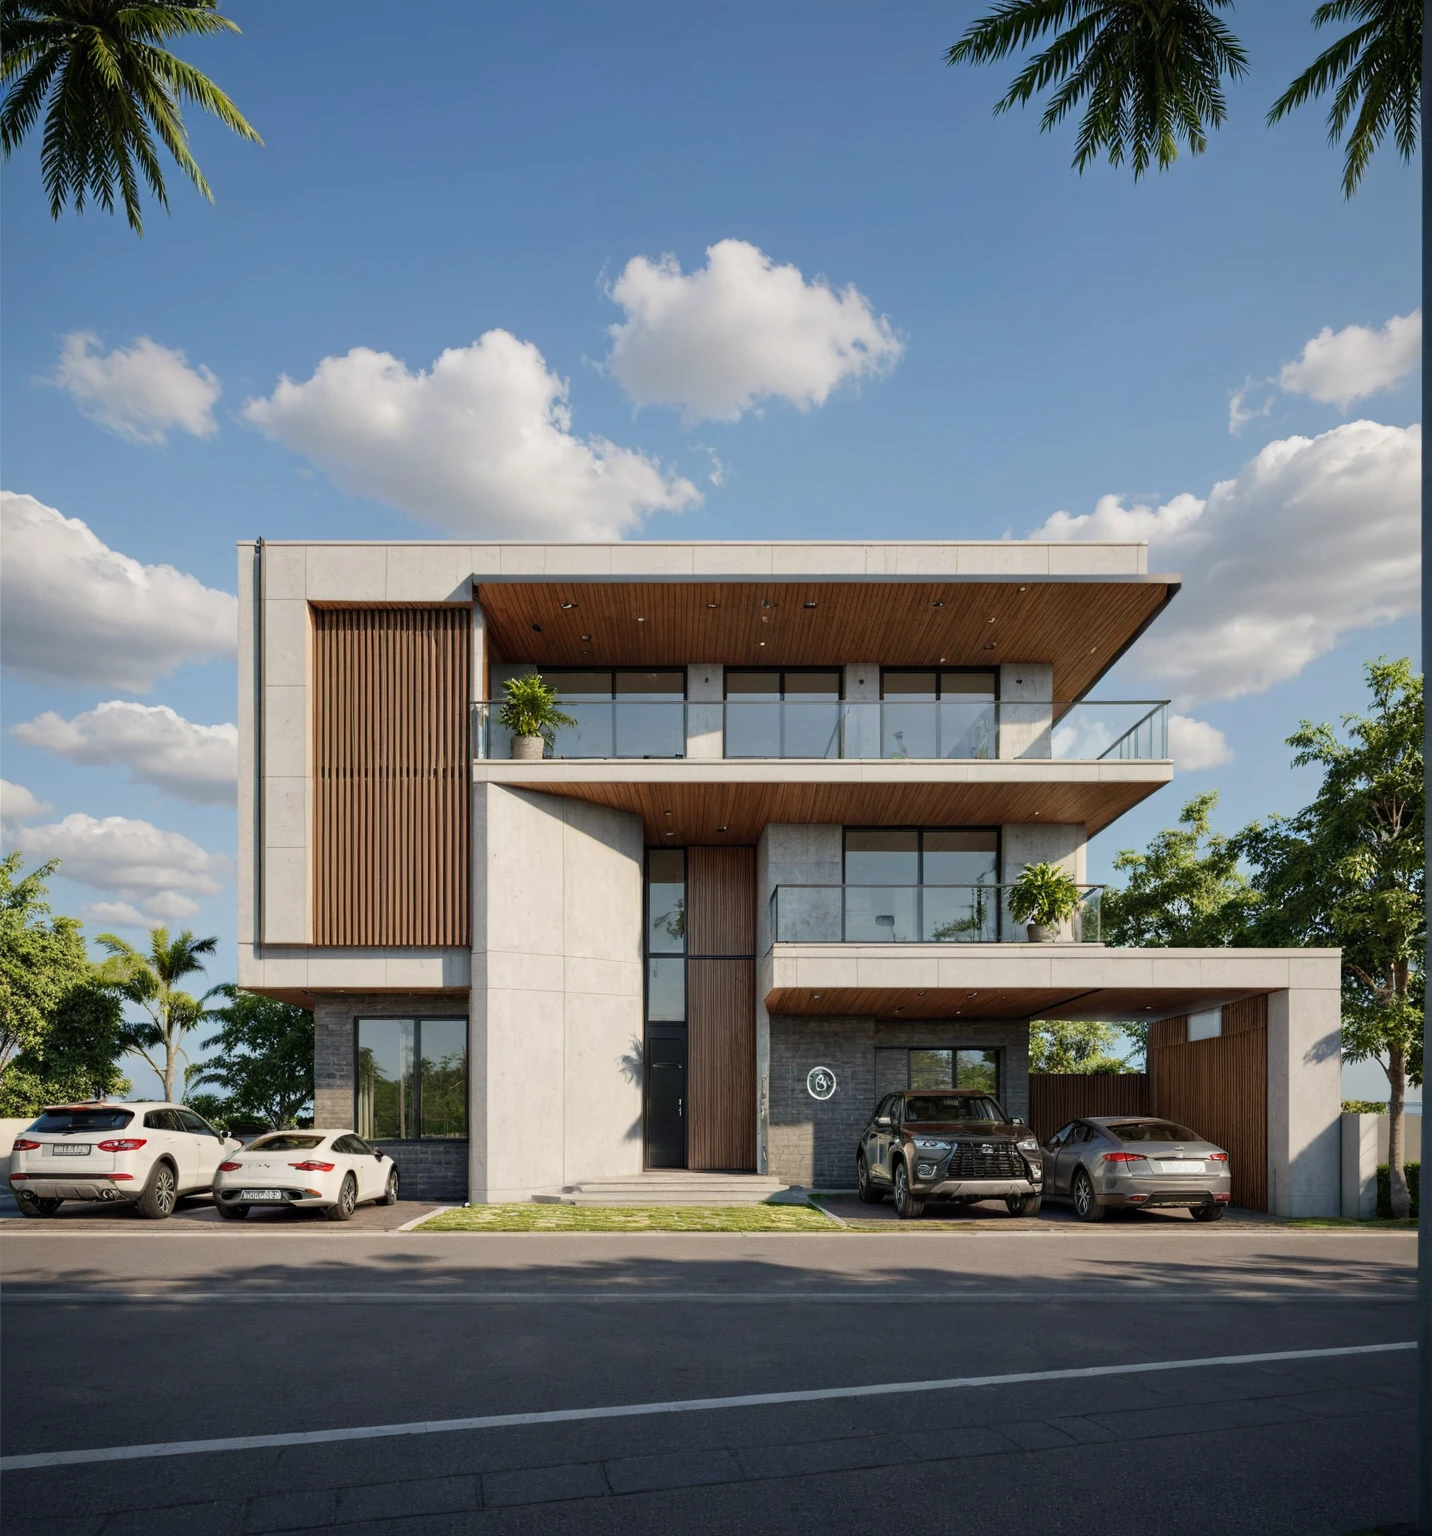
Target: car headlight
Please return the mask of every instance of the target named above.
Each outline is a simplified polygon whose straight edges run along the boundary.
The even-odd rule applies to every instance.
[[[1033,1152],[1038,1150],[1039,1145],[1036,1138],[1031,1136],[1020,1139],[1017,1143],[1019,1150],[1027,1152]]]
[[[930,1152],[945,1152],[950,1150],[950,1143],[936,1139],[927,1139],[915,1138],[914,1145],[918,1150]]]

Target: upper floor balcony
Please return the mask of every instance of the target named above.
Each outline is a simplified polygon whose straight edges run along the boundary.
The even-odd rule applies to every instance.
[[[1063,701],[1009,702],[890,698],[874,701],[811,699],[688,701],[680,696],[639,696],[563,700],[562,709],[576,723],[554,730],[543,755],[556,760],[846,760],[985,761],[1035,759],[1078,762],[1163,760],[1168,757],[1167,701]],[[475,705],[474,751],[477,758],[507,758],[511,738],[498,719],[500,703],[489,701]]]
[[[1029,924],[1017,920],[1009,909],[1013,886],[988,882],[972,884],[892,884],[860,883],[828,884],[780,884],[772,891],[768,908],[768,932],[771,943],[800,944],[936,944],[1025,942],[1038,937],[1066,943],[1101,943],[1102,885],[1079,885],[1079,903],[1071,915],[1046,934],[1031,934]]]

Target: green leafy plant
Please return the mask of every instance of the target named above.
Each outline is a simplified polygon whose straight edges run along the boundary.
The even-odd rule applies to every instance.
[[[1017,922],[1035,924],[1042,927],[1055,927],[1074,915],[1080,905],[1080,892],[1072,877],[1060,867],[1043,860],[1025,866],[1010,890],[1008,902],[1010,912]]]
[[[562,711],[555,689],[547,685],[539,674],[506,679],[502,685],[507,697],[500,709],[498,718],[502,726],[516,736],[541,736],[550,741],[558,727],[575,727],[576,720]]]
[[[1383,1115],[1388,1113],[1388,1102],[1356,1099],[1344,1099],[1341,1106],[1343,1113]]]

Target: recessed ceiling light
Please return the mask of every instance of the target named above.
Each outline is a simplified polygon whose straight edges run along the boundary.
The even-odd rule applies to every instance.
[[[586,642],[590,642],[592,637],[590,634],[583,633],[581,636],[582,641]]]
[[[769,600],[763,598],[761,601],[761,607],[764,609],[770,609],[772,605]]]
[[[562,609],[567,610],[575,609],[578,605],[574,602],[569,601],[565,601],[560,604]]]
[[[917,997],[922,997],[926,995],[926,991],[922,990],[917,992]]]
[[[989,616],[987,619],[987,623],[993,624],[993,623],[997,622],[997,616]]]
[[[663,812],[664,815],[668,817],[672,815],[672,810],[668,809]]]
[[[712,601],[707,603],[707,609],[715,609],[719,606],[717,602]]]
[[[899,1007],[894,1008],[894,1013],[898,1014],[903,1012],[903,1006]]]
[[[642,623],[646,622],[646,618],[642,616],[638,616],[636,620],[637,622]]]
[[[541,627],[540,623],[533,622],[531,626],[531,629],[536,632],[541,632]]]
[[[803,606],[808,610],[817,608],[818,605],[816,601],[806,601]]]
[[[674,838],[674,831],[667,831],[664,835],[669,838]]]
[[[996,642],[985,642],[982,649],[986,651],[991,651],[996,649]]]
[[[726,825],[722,825],[717,827],[716,831],[719,833],[726,833],[728,829]]]
[[[767,643],[763,641],[758,643],[760,647],[765,647]]]
[[[815,993],[811,994],[812,1000],[821,1000],[822,994]]]
[[[967,991],[967,997],[974,997],[978,995],[976,991]]]
[[[943,600],[937,600],[932,602],[931,606],[935,609],[943,608],[944,604]]]
[[[1020,585],[1016,590],[1021,593],[1028,591],[1027,585]]]

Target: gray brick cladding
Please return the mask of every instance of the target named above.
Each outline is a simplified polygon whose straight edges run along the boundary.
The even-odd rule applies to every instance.
[[[315,1125],[346,1127],[354,1122],[355,1020],[360,1017],[467,1017],[466,996],[343,993],[318,995],[314,1003],[315,1041]],[[468,1143],[466,1139],[377,1143],[394,1158],[399,1170],[402,1198],[458,1202],[467,1200]]]
[[[904,1083],[876,1083],[876,1047],[946,1047],[1000,1050],[1001,1096],[1008,1113],[1028,1117],[1028,1025],[1023,1021],[897,1022],[858,1018],[819,1019],[773,1016],[770,1022],[771,1051],[769,1156],[771,1173],[792,1184],[817,1188],[853,1187],[857,1141],[880,1094]],[[834,1070],[838,1089],[830,1100],[816,1101],[807,1090],[807,1073],[818,1064]]]

